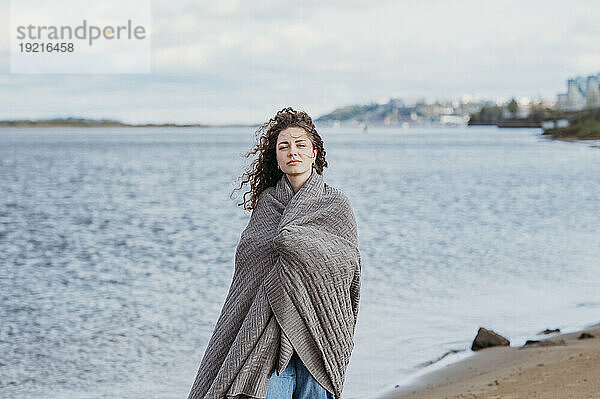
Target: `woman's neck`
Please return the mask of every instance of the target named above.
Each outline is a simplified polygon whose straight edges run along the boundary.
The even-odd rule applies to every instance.
[[[307,170],[307,171],[300,174],[286,174],[286,176],[292,187],[294,194],[304,185],[311,175],[313,170],[312,166],[311,169]]]

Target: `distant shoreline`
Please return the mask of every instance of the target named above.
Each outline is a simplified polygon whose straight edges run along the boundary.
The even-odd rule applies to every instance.
[[[544,130],[544,135],[550,135],[552,139],[566,141],[593,140],[600,140],[600,107],[579,112],[576,116],[571,119],[569,125],[565,127],[557,127]]]
[[[113,120],[103,119],[99,120],[80,118],[57,118],[55,119],[50,119],[30,120],[26,119],[20,120],[6,120],[0,121],[0,127],[178,127],[197,127],[201,128],[232,127],[255,127],[258,125],[244,124],[225,124],[221,125],[203,124],[194,123],[190,124],[164,123],[157,124],[153,123],[135,124],[131,124]]]
[[[257,124],[210,124],[188,123],[184,124],[172,123],[154,123],[132,124],[109,119],[63,118],[32,120],[28,119],[16,120],[0,120],[0,128],[38,128],[61,127],[96,128],[124,127],[129,128],[150,128],[154,127],[165,128],[258,128]],[[572,118],[570,126],[550,129],[543,129],[542,135],[551,136],[553,140],[569,141],[600,140],[600,109],[578,112]],[[495,125],[499,128],[539,128],[542,122],[524,119],[515,119],[491,122],[475,121],[469,121],[466,127]],[[399,127],[397,126],[384,126],[388,127]]]

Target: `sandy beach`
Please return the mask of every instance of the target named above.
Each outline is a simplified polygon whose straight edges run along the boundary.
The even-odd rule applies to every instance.
[[[536,336],[532,339],[539,340],[543,346],[533,346],[515,347],[509,346],[488,348],[478,351],[472,356],[425,375],[419,381],[408,387],[401,387],[379,398],[384,399],[406,399],[439,398],[443,399],[468,398],[503,399],[530,398],[600,398],[600,322],[577,332]],[[582,333],[592,334],[593,338],[579,338]]]

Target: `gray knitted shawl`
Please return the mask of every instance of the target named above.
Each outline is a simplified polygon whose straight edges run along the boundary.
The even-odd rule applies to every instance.
[[[361,264],[355,218],[349,201],[343,192],[324,183],[322,176],[313,168],[311,176],[295,195],[285,173],[276,185],[263,190],[237,246],[233,279],[220,315],[206,349],[188,399],[265,398],[272,372],[282,373],[294,350],[315,379],[338,399],[341,398],[346,369],[354,346],[353,339],[358,313]]]

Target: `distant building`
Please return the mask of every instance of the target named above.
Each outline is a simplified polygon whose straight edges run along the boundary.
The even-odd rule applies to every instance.
[[[444,125],[453,126],[465,126],[468,124],[470,116],[468,115],[456,114],[452,114],[446,113],[448,114],[441,114],[440,117],[440,124]]]
[[[600,91],[599,87],[600,77],[600,73],[596,75],[591,75],[586,78],[580,76],[572,79],[568,79],[567,84],[567,93],[562,93],[557,96],[557,108],[566,111],[578,111],[585,108],[600,107]]]
[[[597,76],[589,76],[587,82],[587,93],[586,104],[588,108],[595,107],[600,107],[600,91],[599,86],[600,74]]]

